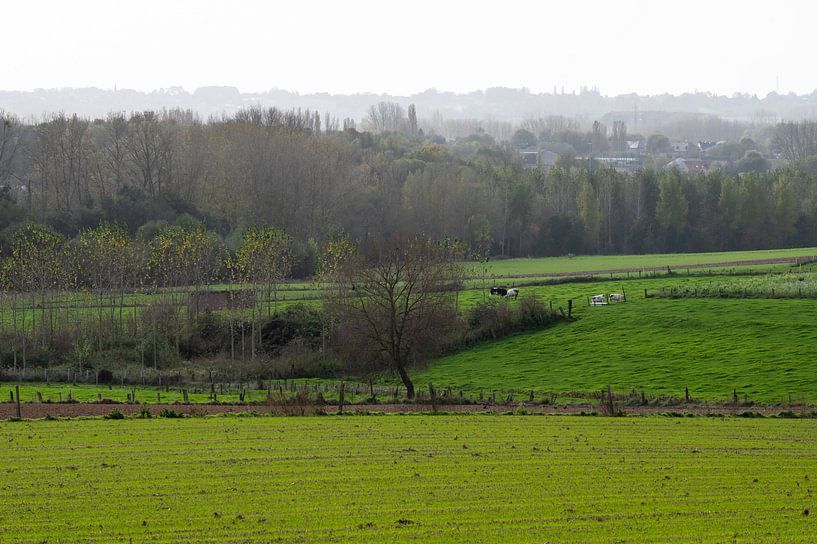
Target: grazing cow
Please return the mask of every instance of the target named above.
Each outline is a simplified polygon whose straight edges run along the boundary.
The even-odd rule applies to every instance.
[[[518,296],[518,289],[516,288],[512,288],[506,291],[508,292],[505,295],[506,298],[511,298],[516,299]]]
[[[597,295],[593,295],[591,299],[591,305],[602,305],[606,304],[605,302],[605,298],[603,294],[599,294]]]
[[[503,297],[507,295],[508,291],[507,288],[494,286],[490,290],[490,294],[494,296],[501,296]]]
[[[609,298],[610,302],[621,302],[625,301],[625,298],[623,294],[614,293],[609,295]]]

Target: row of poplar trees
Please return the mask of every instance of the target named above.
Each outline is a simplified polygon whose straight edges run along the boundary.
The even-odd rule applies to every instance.
[[[245,348],[240,353],[255,356],[255,345],[261,340],[256,325],[263,312],[272,313],[279,285],[289,276],[292,264],[291,240],[283,231],[269,227],[254,227],[246,230],[236,251],[231,254],[218,234],[199,225],[165,227],[146,243],[134,239],[122,228],[109,224],[81,231],[77,237],[70,240],[44,225],[29,222],[15,233],[9,255],[0,261],[0,280],[2,287],[0,305],[0,334],[4,339],[4,365],[23,370],[33,353],[46,363],[66,357],[81,367],[92,355],[111,351],[124,344],[138,351],[143,365],[156,367],[169,350],[178,356],[180,337],[184,324],[195,318],[190,303],[192,293],[219,289],[228,293],[241,289],[250,293],[249,304],[237,304],[229,316],[239,324],[244,344],[244,327],[249,323]]]

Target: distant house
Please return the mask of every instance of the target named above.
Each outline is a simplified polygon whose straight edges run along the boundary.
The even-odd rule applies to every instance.
[[[542,167],[549,167],[554,165],[559,157],[560,156],[556,152],[549,150],[545,149],[540,152],[539,156],[540,158],[540,163]]]
[[[522,159],[523,166],[527,168],[534,168],[538,166],[538,159],[539,153],[536,151],[520,151],[520,155]]]
[[[716,168],[720,167],[720,163],[714,161],[697,159],[677,158],[666,165],[663,169],[667,170],[676,169],[680,172],[687,174],[707,173]]]
[[[643,144],[641,140],[629,140],[625,143],[627,143],[627,147],[628,151],[633,152],[638,152],[643,151]]]
[[[673,153],[687,153],[689,150],[690,144],[686,141],[672,141],[671,143]]]
[[[532,150],[528,149],[519,152],[522,159],[523,166],[527,168],[537,168],[535,167],[549,168],[555,164],[559,156],[557,153],[546,149],[538,150]]]
[[[593,161],[597,163],[602,163],[609,167],[614,169],[620,173],[633,174],[643,167],[643,163],[640,157],[594,157]]]
[[[699,141],[697,145],[698,149],[703,152],[705,152],[721,143],[722,142],[703,141]]]

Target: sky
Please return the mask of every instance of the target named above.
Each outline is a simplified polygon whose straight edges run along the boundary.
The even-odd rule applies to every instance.
[[[817,3],[788,0],[769,2],[725,0],[644,1],[634,0],[599,1],[581,0],[548,1],[418,0],[400,2],[357,0],[71,0],[4,1],[0,90],[73,87],[128,88],[144,91],[179,86],[191,91],[205,85],[229,85],[250,93],[276,88],[301,92],[410,94],[433,88],[442,91],[466,92],[495,86],[526,87],[535,93],[595,87],[604,95],[679,93],[701,91],[730,95],[739,92],[764,96],[771,91],[809,93],[817,87],[812,55],[816,44],[813,24]]]

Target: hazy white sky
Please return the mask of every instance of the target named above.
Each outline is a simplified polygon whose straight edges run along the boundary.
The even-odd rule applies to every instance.
[[[810,92],[817,87],[813,58],[817,43],[814,21],[817,3],[782,0],[773,2],[718,0],[647,1],[631,0],[600,1],[418,0],[395,2],[368,0],[315,1],[185,0],[3,0],[3,21],[0,90],[92,86],[149,90],[179,85],[191,90],[204,85],[233,85],[246,92],[277,88],[307,92],[351,93],[368,91],[407,94],[431,88],[462,92],[494,86],[527,87],[537,92],[597,85],[603,94],[681,92],[697,90],[728,94],[738,91],[763,95],[775,89],[778,76],[780,92]]]

